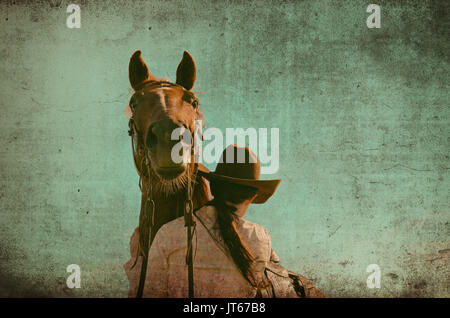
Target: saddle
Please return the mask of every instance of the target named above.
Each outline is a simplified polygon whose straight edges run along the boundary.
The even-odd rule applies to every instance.
[[[257,297],[266,298],[324,298],[325,296],[321,291],[316,288],[312,282],[303,276],[287,269],[271,259],[266,265],[264,271],[264,279],[267,279],[263,286],[265,287],[258,287]]]

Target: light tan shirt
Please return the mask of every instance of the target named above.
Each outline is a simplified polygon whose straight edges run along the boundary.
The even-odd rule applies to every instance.
[[[142,297],[188,297],[188,268],[186,264],[187,240],[186,228],[184,224],[184,217],[180,217],[162,226],[156,235],[149,252],[149,256],[146,281]],[[256,289],[249,284],[232,260],[230,256],[226,255],[197,218],[195,230],[193,238],[194,280],[194,297],[218,297],[222,298],[235,297],[240,298],[255,297]],[[248,221],[243,218],[239,218],[236,225],[239,234],[256,259],[255,268],[264,268],[266,263],[271,259],[278,259],[277,255],[272,252],[270,236],[266,229],[262,226]],[[130,244],[131,258],[124,266],[127,275],[130,283],[129,297],[135,297],[138,288],[142,257],[138,258],[135,266],[131,268],[135,260],[139,239],[138,229],[136,229],[131,238]],[[216,226],[217,210],[212,206],[205,206],[198,210],[196,214],[217,239],[221,240]]]

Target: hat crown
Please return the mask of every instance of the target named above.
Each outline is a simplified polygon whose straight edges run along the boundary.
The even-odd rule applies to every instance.
[[[250,179],[259,180],[260,176],[260,163],[257,157],[252,150],[248,147],[240,147],[236,145],[230,145],[224,150],[214,173],[230,177],[244,179]]]

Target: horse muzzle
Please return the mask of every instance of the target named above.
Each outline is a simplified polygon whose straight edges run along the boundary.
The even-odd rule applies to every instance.
[[[165,179],[173,179],[179,177],[184,173],[188,166],[185,162],[176,162],[172,156],[174,147],[181,142],[181,138],[173,140],[172,137],[174,130],[181,127],[169,119],[164,119],[154,123],[149,127],[146,144],[151,156],[154,171],[160,176]]]

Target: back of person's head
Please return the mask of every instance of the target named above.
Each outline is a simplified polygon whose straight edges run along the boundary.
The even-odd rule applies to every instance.
[[[210,180],[210,186],[211,192],[214,198],[209,204],[215,206],[218,212],[217,223],[218,223],[219,231],[224,241],[228,248],[233,260],[245,278],[253,285],[255,285],[255,279],[251,268],[254,258],[250,251],[240,236],[236,228],[236,222],[237,216],[235,212],[237,208],[227,203],[239,204],[255,196],[257,192],[256,188],[215,180]]]

